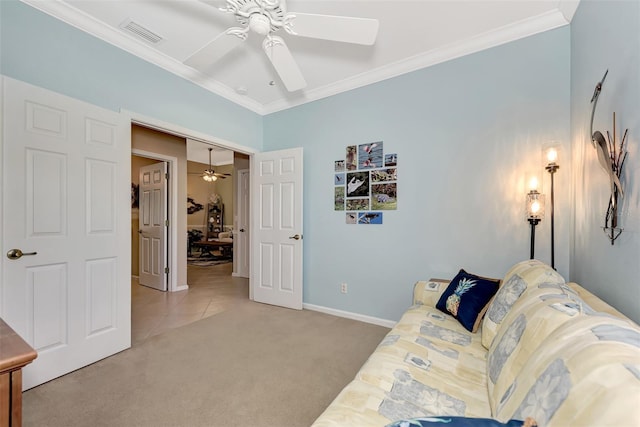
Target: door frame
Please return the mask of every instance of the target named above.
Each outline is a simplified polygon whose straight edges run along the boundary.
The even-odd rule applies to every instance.
[[[167,219],[169,222],[167,237],[169,241],[166,247],[166,251],[165,255],[169,269],[169,274],[167,286],[167,292],[174,292],[188,289],[188,286],[178,284],[177,250],[177,227],[173,226],[178,213],[177,186],[177,170],[178,159],[175,157],[139,149],[131,148],[131,155],[157,160],[168,163],[169,179],[169,183],[168,187],[169,195],[168,199],[169,207],[167,214]],[[137,249],[139,252],[139,243]]]
[[[242,196],[244,191],[240,177],[245,174],[249,174],[249,187],[251,184],[250,178],[251,173],[250,166],[249,167],[237,170],[235,176],[237,181],[236,184],[236,198],[238,201],[236,207],[235,215],[239,218],[244,210],[248,210],[249,215],[248,224],[245,224],[245,227],[249,227],[251,223],[251,203],[247,204],[250,206],[243,206],[246,204],[242,202],[242,209],[240,209]],[[234,242],[234,262],[238,267],[234,269],[232,276],[237,277],[250,278],[250,271],[247,271],[245,276],[244,271],[239,271],[240,252],[244,252],[243,256],[247,259],[250,259],[250,229],[248,229],[249,236],[246,240],[247,242],[246,247],[241,247]],[[234,230],[235,235],[240,230]],[[251,196],[249,193],[249,201]]]
[[[214,145],[240,153],[245,154],[249,156],[249,171],[251,168],[251,164],[253,160],[253,156],[258,150],[201,132],[168,122],[125,109],[121,109],[120,113],[126,116],[132,125],[137,125],[180,137],[187,138],[207,144]],[[175,256],[172,257],[170,268],[170,279],[171,283],[169,288],[170,292],[174,286],[176,290],[184,290],[188,289],[188,285],[179,286],[177,281],[178,273],[177,262],[180,255],[177,250],[177,236],[178,228],[177,226],[170,229],[171,250]],[[173,201],[170,216],[173,218],[177,218],[179,202],[177,199],[177,179],[174,178],[178,176],[177,167],[177,158],[171,158],[174,160],[171,164],[170,174],[174,176],[170,191],[173,192],[169,199]],[[249,216],[249,220],[252,221],[253,209],[250,209]],[[153,156],[160,156],[155,153],[145,152]],[[249,288],[251,289],[251,279],[249,279]],[[130,146],[133,155],[135,151]],[[188,256],[185,252],[184,257]],[[157,157],[150,157],[155,158],[164,159]],[[137,150],[144,152],[144,150]]]

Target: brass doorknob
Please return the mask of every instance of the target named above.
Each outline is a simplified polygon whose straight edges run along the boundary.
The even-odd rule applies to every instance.
[[[303,237],[301,235],[297,234],[293,235],[295,236],[290,236],[289,239],[299,240]]]
[[[19,249],[10,249],[7,253],[7,258],[11,259],[12,260],[16,260],[22,257],[23,256],[28,256],[37,255],[37,252],[31,252],[25,253],[23,252]]]

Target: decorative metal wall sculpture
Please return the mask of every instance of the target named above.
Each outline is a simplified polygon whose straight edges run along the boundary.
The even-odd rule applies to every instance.
[[[596,105],[605,79],[608,73],[607,69],[602,79],[596,86],[594,92],[591,102],[593,106],[591,117],[590,132],[593,144],[597,151],[598,159],[601,166],[607,174],[610,181],[611,191],[603,229],[613,245],[623,230],[618,223],[618,218],[619,198],[625,197],[620,178],[627,155],[625,144],[627,140],[628,129],[625,130],[620,144],[617,144],[615,111],[613,114],[613,136],[607,131],[607,140],[600,131],[593,132],[593,123]]]

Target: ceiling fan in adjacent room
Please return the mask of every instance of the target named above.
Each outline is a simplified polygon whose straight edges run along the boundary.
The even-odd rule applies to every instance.
[[[219,173],[215,172],[212,166],[211,155],[213,148],[208,148],[209,154],[209,165],[208,169],[206,169],[201,173],[196,173],[194,174],[201,175],[204,180],[208,182],[212,182],[217,181],[218,178],[225,179],[232,174],[224,173]]]
[[[251,31],[265,37],[262,46],[265,53],[288,91],[292,92],[306,87],[306,81],[286,44],[282,38],[273,34],[282,28],[290,35],[365,45],[374,45],[380,23],[376,19],[287,12],[285,0],[226,0],[226,6],[219,10],[234,15],[241,26],[229,28],[197,51],[184,61],[186,65],[201,70],[211,65],[246,40]]]

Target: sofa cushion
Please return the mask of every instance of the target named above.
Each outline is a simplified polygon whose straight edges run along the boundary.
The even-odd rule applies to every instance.
[[[490,417],[490,410],[486,386],[486,349],[480,344],[481,335],[469,332],[456,320],[433,307],[417,305],[410,308],[365,363],[356,376],[358,380],[385,391],[385,395],[378,403],[378,412],[387,419],[385,424],[403,418],[441,415],[460,416]]]
[[[312,427],[334,427],[357,426],[383,426],[389,422],[388,418],[379,413],[378,409],[385,396],[385,391],[373,385],[367,383],[358,379],[355,379],[345,387],[312,425]]]
[[[544,345],[554,331],[566,322],[570,322],[588,312],[593,312],[577,295],[569,293],[541,294],[529,299],[527,304],[518,304],[505,318],[504,322],[505,326],[498,332],[488,353],[488,383],[489,397],[494,414],[506,395],[514,380],[520,373],[530,357],[540,346]]]
[[[495,418],[502,420],[530,416],[534,418],[543,426],[617,426],[634,424],[640,417],[640,406],[637,401],[640,394],[640,329],[630,322],[597,312],[585,312],[555,329],[529,356],[507,389],[494,413]]]
[[[462,268],[452,280],[441,296],[435,307],[440,310],[453,316],[468,330],[475,333],[491,299],[495,294],[498,289],[500,283],[500,279],[494,279],[486,278],[469,273]]]
[[[489,349],[506,315],[511,312],[514,304],[526,293],[531,293],[531,289],[536,293],[563,293],[557,286],[566,284],[563,277],[544,263],[537,260],[527,260],[516,264],[509,270],[502,281],[502,285],[489,305],[486,315],[482,323],[482,344]],[[540,287],[542,283],[550,286]]]
[[[342,391],[313,425],[313,427],[382,426],[399,419],[441,415],[489,418],[491,414],[486,387],[486,350],[481,344],[481,336],[467,331],[456,319],[431,306],[418,304],[409,308],[395,326],[382,341],[357,374],[355,379]]]

